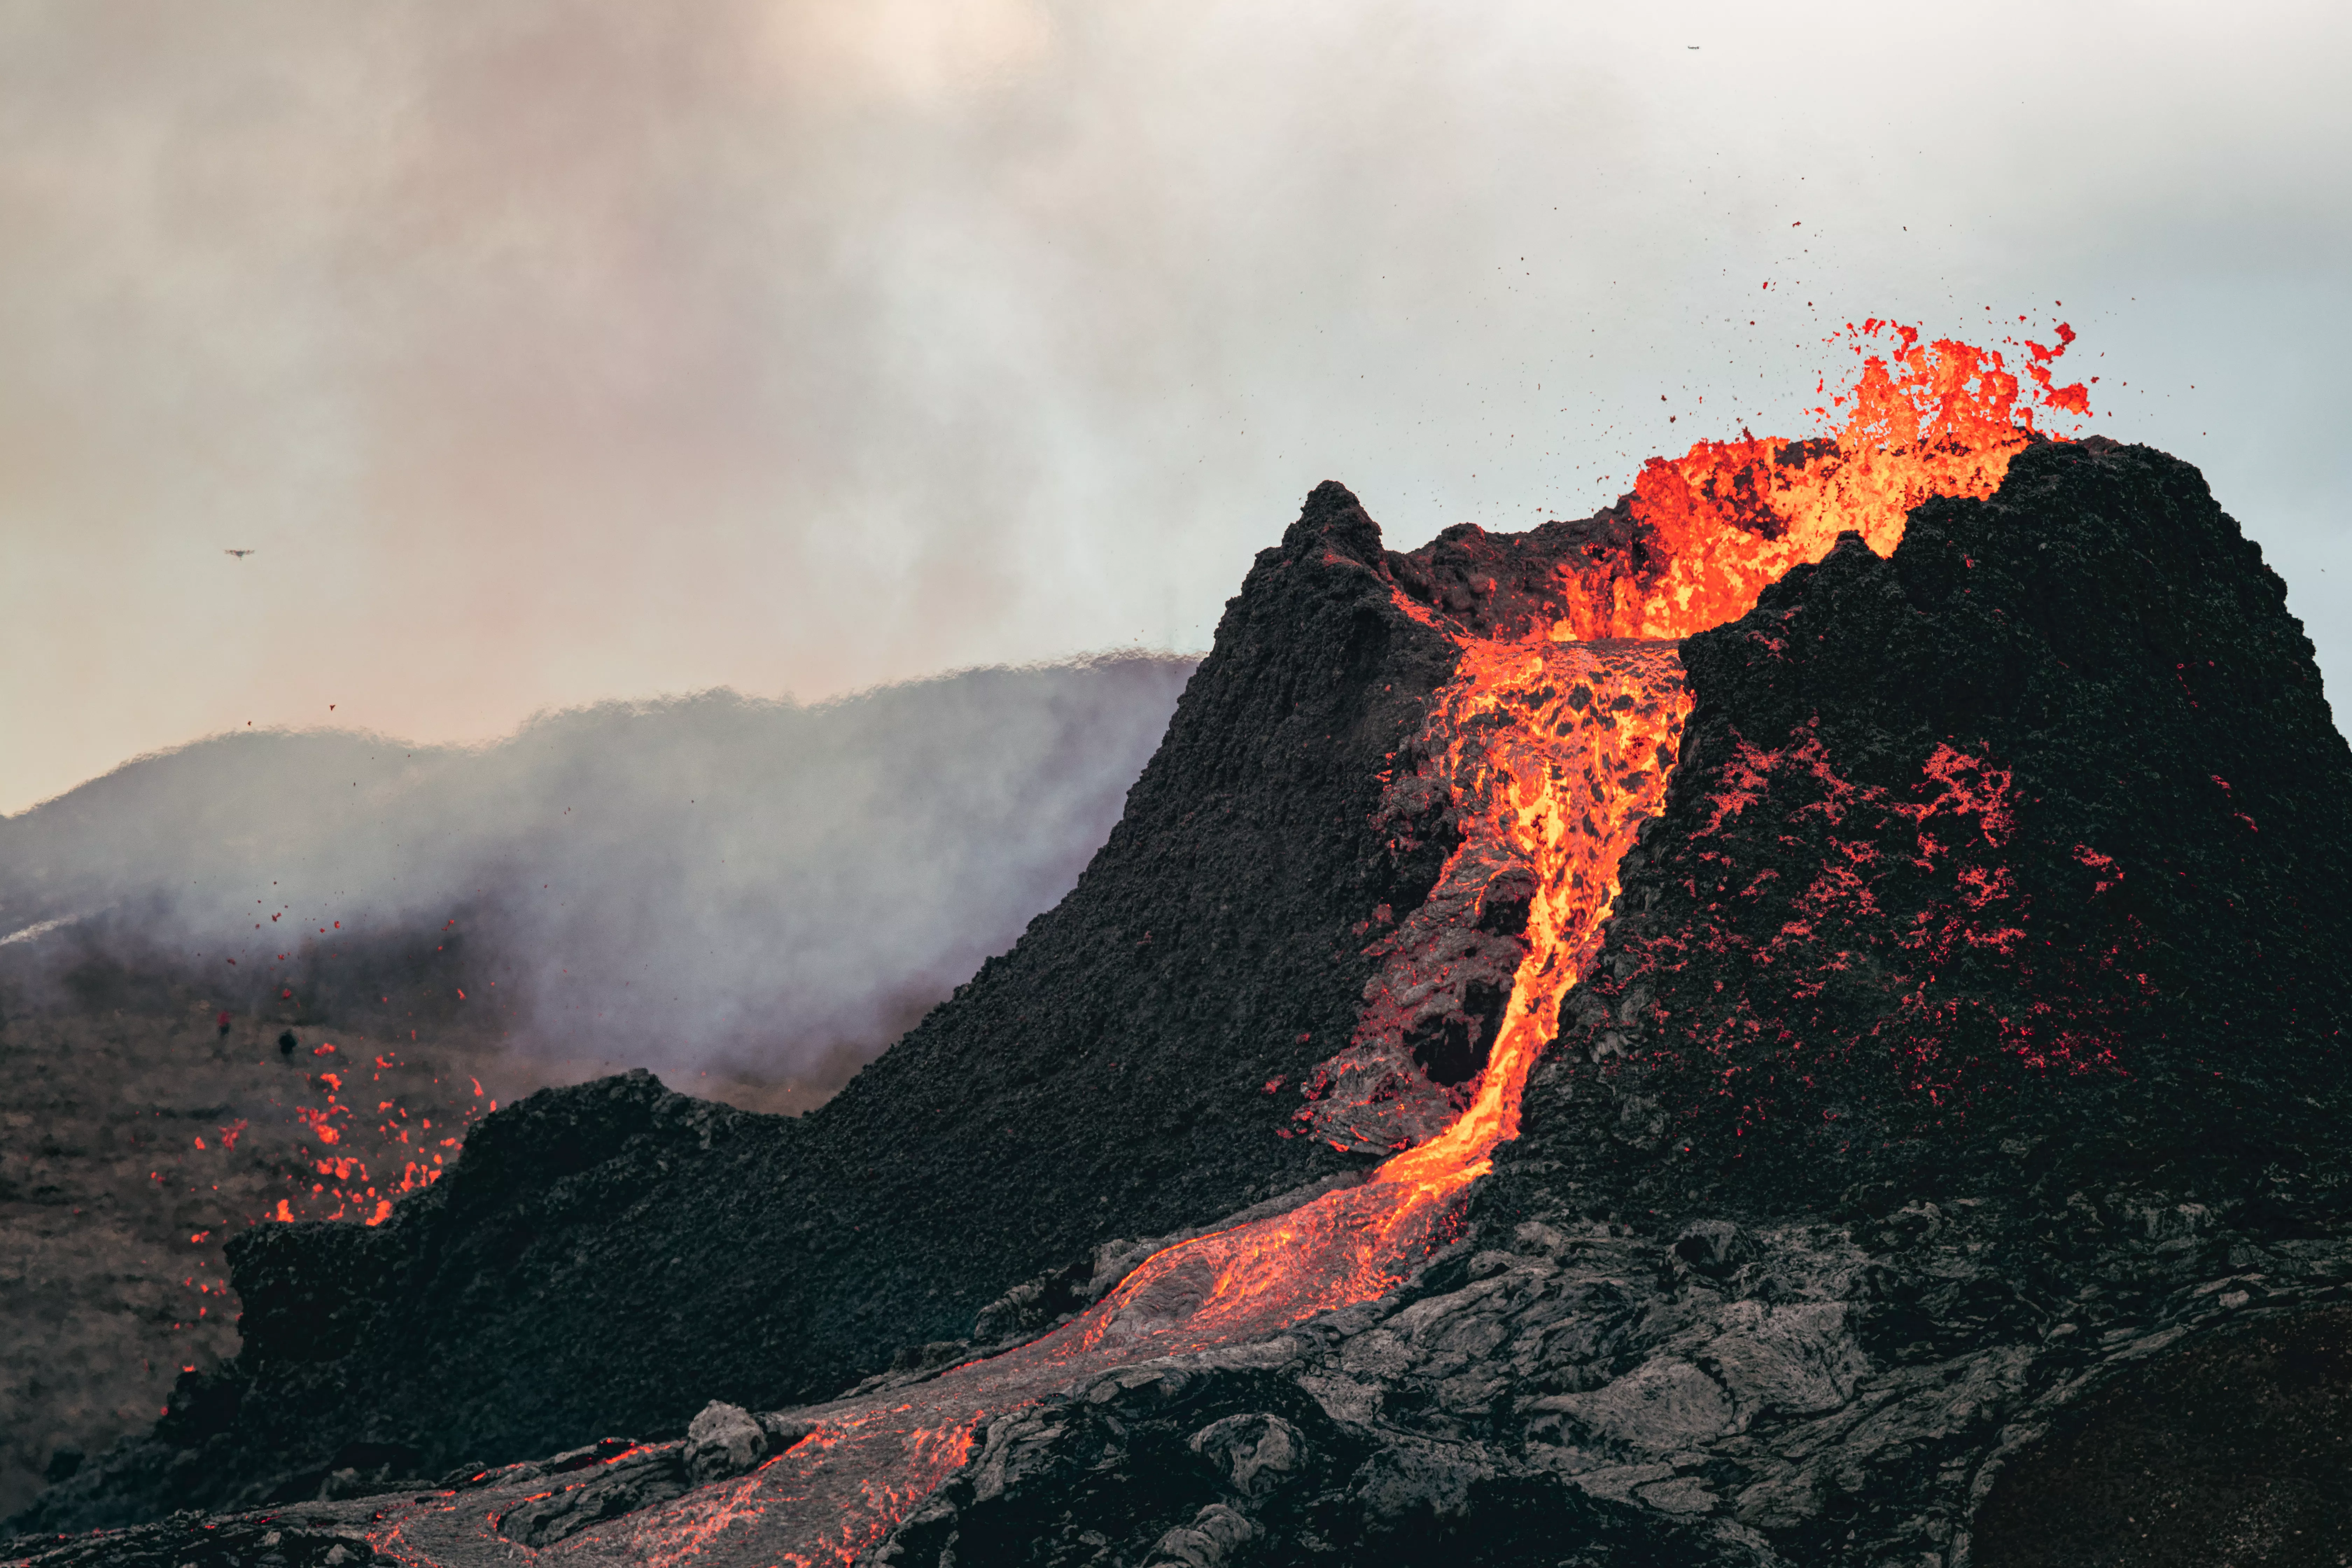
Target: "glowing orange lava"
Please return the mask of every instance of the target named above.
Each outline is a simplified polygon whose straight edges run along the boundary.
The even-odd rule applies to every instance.
[[[457,1155],[466,1128],[494,1104],[473,1079],[473,1101],[432,1115],[415,1114],[394,1100],[379,1100],[369,1112],[364,1090],[346,1096],[345,1079],[368,1071],[370,1084],[381,1084],[383,1072],[401,1064],[386,1052],[373,1057],[373,1071],[355,1055],[345,1068],[318,1070],[312,1081],[323,1089],[325,1104],[292,1108],[320,1147],[306,1157],[310,1170],[296,1179],[296,1195],[279,1199],[264,1219],[287,1222],[301,1219],[356,1219],[373,1226],[390,1218],[396,1199],[432,1184]],[[336,1044],[327,1042],[310,1049],[312,1057],[341,1061]]]
[[[541,1557],[667,1563],[717,1547],[728,1561],[850,1563],[964,1460],[983,1421],[1066,1384],[1141,1362],[1261,1340],[1313,1316],[1381,1297],[1448,1237],[1464,1190],[1489,1170],[1494,1147],[1517,1134],[1521,1087],[1556,1027],[1559,1004],[1595,950],[1617,889],[1616,868],[1642,822],[1660,808],[1689,708],[1676,640],[1741,616],[1790,567],[1821,559],[1849,529],[1883,554],[1899,543],[1907,510],[1932,496],[1990,496],[2033,433],[2031,404],[2087,413],[2084,388],[2053,386],[2048,367],[2074,335],[2062,325],[2057,350],[2032,345],[2031,397],[1996,353],[1873,321],[1849,333],[1863,362],[1854,387],[1821,411],[1853,405],[1834,437],[1790,444],[1745,436],[1646,464],[1622,512],[1634,542],[1558,560],[1540,622],[1509,637],[1480,637],[1450,612],[1396,591],[1399,609],[1455,638],[1461,658],[1431,717],[1436,745],[1419,777],[1452,792],[1464,836],[1444,873],[1468,894],[1424,931],[1401,927],[1370,1004],[1443,983],[1448,940],[1505,872],[1533,887],[1512,994],[1466,1108],[1444,1131],[1390,1158],[1367,1179],[1284,1215],[1186,1241],[1152,1256],[1090,1311],[1034,1342],[898,1392],[819,1408],[817,1432],[750,1477],[557,1543]],[[407,1562],[433,1562],[436,1542],[482,1542],[488,1525],[454,1498],[389,1515],[378,1542]]]
[[[1629,501],[1630,515],[1650,532],[1664,568],[1652,576],[1623,570],[1595,579],[1586,563],[1559,563],[1565,605],[1550,635],[1575,641],[1606,637],[1680,638],[1737,618],[1752,607],[1759,592],[1795,565],[1822,559],[1843,530],[1857,530],[1874,551],[1885,556],[1900,542],[1906,512],[1931,496],[1987,498],[2000,484],[2011,458],[2036,438],[2035,405],[2078,416],[2089,413],[2086,385],[2054,386],[2050,367],[2076,335],[2061,322],[2055,349],[2027,342],[2035,391],[2028,395],[2000,353],[1948,339],[1924,342],[1916,330],[1874,320],[1846,330],[1847,342],[1862,361],[1855,384],[1818,411],[1844,420],[1832,436],[1795,442],[1745,436],[1735,441],[1700,441],[1680,458],[1654,458],[1644,464]]]
[[[1566,643],[1538,636],[1518,641],[1466,644],[1454,681],[1438,694],[1434,723],[1453,737],[1439,764],[1465,818],[1465,837],[1447,875],[1468,862],[1486,871],[1504,865],[1532,870],[1533,889],[1522,938],[1525,949],[1488,1061],[1468,1106],[1445,1131],[1383,1164],[1372,1183],[1404,1184],[1441,1202],[1486,1172],[1493,1145],[1516,1135],[1518,1090],[1528,1067],[1551,1036],[1559,1002],[1587,962],[1616,892],[1615,869],[1641,821],[1658,810],[1689,706],[1675,644],[1620,641]]]

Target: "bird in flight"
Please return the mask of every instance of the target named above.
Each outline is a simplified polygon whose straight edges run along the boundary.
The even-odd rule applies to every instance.
[[[227,549],[223,552],[240,559],[256,552],[253,549]]]

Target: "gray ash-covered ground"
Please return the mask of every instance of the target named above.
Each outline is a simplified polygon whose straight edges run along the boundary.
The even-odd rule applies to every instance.
[[[2185,464],[2095,440],[2021,451],[1992,500],[1924,506],[1890,561],[1847,543],[1685,651],[1696,707],[1664,810],[1625,868],[1618,915],[1457,1237],[1393,1293],[1248,1342],[1114,1368],[983,1422],[968,1458],[874,1552],[894,1564],[1649,1563],[1851,1564],[2339,1563],[2352,1521],[2335,1474],[2352,1270],[2343,1052],[2352,764],[2278,581]],[[763,1466],[889,1346],[964,1340],[982,1302],[1066,1294],[1095,1242],[1197,1224],[1350,1163],[1294,1138],[1258,1086],[1344,1039],[1366,904],[1408,899],[1446,824],[1367,846],[1368,787],[1448,667],[1442,641],[1391,608],[1402,571],[1331,486],[1254,573],[1118,834],[1072,898],[825,1111],[788,1131],[623,1079],[537,1098],[482,1125],[457,1173],[377,1230],[280,1227],[239,1250],[248,1342],[232,1373],[184,1386],[157,1436],[39,1516],[44,1529],[165,1502],[179,1454],[254,1490],[385,1486],[460,1456],[484,1468],[314,1522],[366,1538],[481,1512],[434,1561],[492,1562],[553,1506],[600,1522],[547,1550],[593,1556],[703,1508],[688,1420],[710,1399],[742,1406],[742,1463]],[[609,1485],[494,1467],[580,1441],[596,1401],[628,1435]],[[57,1562],[169,1555],[169,1524]],[[970,1347],[948,1342],[899,1358],[901,1381],[939,1376]],[[1465,596],[1495,591],[1466,537]]]

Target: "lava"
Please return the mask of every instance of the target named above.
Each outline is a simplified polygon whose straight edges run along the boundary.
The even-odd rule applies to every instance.
[[[1517,1086],[1547,1039],[1559,1000],[1580,972],[1615,892],[1614,870],[1640,822],[1658,810],[1688,707],[1675,644],[1621,640],[1564,643],[1540,634],[1511,641],[1465,640],[1455,679],[1436,695],[1425,742],[1426,762],[1390,785],[1402,810],[1430,789],[1453,801],[1465,832],[1430,897],[1372,950],[1383,956],[1348,1050],[1328,1062],[1307,1087],[1302,1120],[1334,1144],[1369,1152],[1419,1150],[1395,1179],[1436,1182],[1449,1193],[1484,1171],[1485,1152],[1514,1131]],[[1427,1046],[1439,1031],[1484,1018],[1486,1038],[1454,1043],[1470,1078],[1454,1095],[1437,1094]]]
[[[2089,413],[2085,385],[2054,386],[2050,367],[2076,335],[2061,322],[2055,350],[2028,342],[2034,392],[2025,392],[2000,353],[1948,339],[1923,342],[1917,330],[1872,319],[1843,334],[1861,363],[1853,386],[1818,410],[1827,417],[1843,408],[1844,421],[1832,436],[1797,442],[1747,436],[1737,441],[1701,441],[1680,458],[1653,458],[1641,469],[1626,510],[1651,537],[1663,568],[1648,574],[1613,574],[1595,584],[1580,563],[1561,563],[1560,575],[1573,585],[1551,635],[1574,639],[1622,637],[1677,639],[1738,618],[1752,607],[1762,589],[1795,565],[1819,561],[1843,531],[1853,530],[1882,557],[1899,544],[1907,511],[1931,497],[1988,498],[2000,485],[2012,456],[2036,439],[2035,405],[2079,416]]]
[[[285,1222],[299,1219],[358,1219],[372,1226],[388,1220],[397,1199],[436,1182],[462,1145],[464,1131],[488,1108],[496,1109],[474,1079],[472,1102],[457,1102],[454,1120],[446,1106],[438,1111],[442,1123],[391,1100],[378,1101],[371,1115],[345,1099],[345,1072],[328,1068],[313,1075],[312,1082],[323,1091],[324,1105],[292,1108],[320,1148],[304,1155],[309,1170],[289,1179],[309,1190],[278,1201],[264,1219]],[[378,1053],[370,1082],[381,1083],[383,1072],[401,1066],[396,1057]],[[372,1123],[375,1152],[361,1153],[359,1146]],[[316,1056],[332,1055],[337,1048],[331,1042],[313,1048]]]
[[[2030,394],[1996,353],[1873,320],[1847,334],[1862,363],[1853,387],[1821,410],[1847,409],[1833,436],[1791,443],[1746,436],[1645,464],[1609,539],[1587,538],[1551,563],[1538,616],[1492,627],[1472,603],[1396,588],[1398,609],[1452,636],[1461,651],[1453,680],[1439,692],[1419,754],[1388,785],[1399,801],[1450,797],[1463,837],[1428,900],[1375,942],[1382,960],[1354,1039],[1305,1087],[1304,1127],[1340,1146],[1397,1151],[1363,1181],[1285,1214],[1176,1244],[1151,1257],[1092,1310],[1035,1342],[904,1389],[809,1410],[817,1431],[747,1478],[554,1544],[541,1555],[667,1563],[704,1554],[745,1562],[852,1563],[965,1460],[984,1421],[1064,1385],[1148,1361],[1241,1344],[1395,1289],[1452,1232],[1464,1190],[1487,1172],[1496,1144],[1517,1135],[1520,1091],[1613,905],[1619,860],[1663,801],[1689,706],[1678,640],[1746,614],[1764,588],[1795,565],[1818,561],[1850,530],[1883,555],[1899,542],[1908,510],[1931,496],[1990,496],[2015,454],[2035,439],[2033,405],[2087,413],[2085,388],[2055,386],[2049,367],[2074,337],[2062,324],[2057,349],[2031,345]],[[404,1561],[431,1562],[438,1545],[480,1541],[492,1525],[459,1494],[387,1513],[377,1543]],[[2004,829],[2006,778],[1978,760],[1938,753],[1941,800],[1992,844]],[[1456,1088],[1412,1070],[1416,1031],[1442,1022],[1465,1031],[1451,1047],[1470,1069]],[[1481,1005],[1471,987],[1491,982],[1497,1005]],[[1756,768],[1807,764],[1775,753]],[[1721,798],[1717,821],[1745,802]]]

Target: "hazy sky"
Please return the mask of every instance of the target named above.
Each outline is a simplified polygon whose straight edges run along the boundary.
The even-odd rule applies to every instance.
[[[1565,5],[1553,0],[760,0],[0,2],[0,811],[18,810],[139,752],[229,728],[352,724],[427,741],[490,737],[545,707],[718,686],[808,699],[946,668],[1137,644],[1200,648],[1246,564],[1322,478],[1349,482],[1402,546],[1463,519],[1513,529],[1613,500],[1643,456],[1748,425],[1800,434],[1837,321],[1877,313],[1958,334],[2071,321],[2102,430],[2189,457],[2271,555],[2339,682],[2352,680],[2347,361],[2352,361],[2352,19],[2335,5]]]

